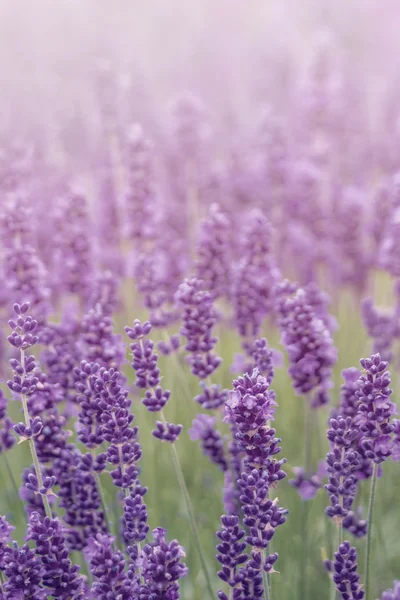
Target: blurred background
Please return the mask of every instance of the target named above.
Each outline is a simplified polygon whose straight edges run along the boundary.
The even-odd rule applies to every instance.
[[[334,373],[333,403],[338,403],[341,369],[358,365],[360,357],[368,355],[371,347],[359,314],[360,297],[372,290],[379,304],[393,300],[389,273],[376,271],[372,258],[375,248],[369,225],[373,211],[380,206],[375,191],[379,177],[391,177],[398,169],[400,141],[398,119],[400,37],[398,33],[400,5],[396,0],[282,0],[271,2],[264,0],[40,0],[0,0],[0,176],[9,156],[16,156],[17,173],[24,189],[24,167],[29,164],[29,203],[34,208],[35,242],[52,278],[60,263],[50,258],[53,239],[47,234],[58,230],[49,208],[57,209],[58,195],[66,182],[78,182],[88,193],[94,218],[109,219],[108,207],[120,209],[123,174],[118,177],[129,126],[138,121],[154,143],[156,159],[160,162],[158,206],[167,217],[163,244],[181,235],[187,255],[187,223],[175,223],[177,199],[166,175],[171,138],[171,103],[177,95],[188,92],[203,102],[207,125],[204,137],[213,141],[205,147],[207,173],[204,197],[203,213],[217,194],[210,174],[220,159],[228,164],[228,179],[235,179],[234,225],[238,223],[250,204],[263,207],[264,198],[257,184],[249,190],[247,177],[259,163],[260,119],[266,107],[280,118],[287,134],[294,132],[292,153],[296,161],[306,157],[316,161],[334,190],[336,184],[359,185],[360,197],[336,217],[338,222],[351,224],[332,241],[334,252],[324,246],[334,210],[324,212],[321,231],[299,212],[298,220],[306,227],[307,252],[294,262],[298,249],[295,242],[280,263],[285,273],[307,282],[308,246],[319,241],[321,277],[334,300],[333,311],[341,327],[334,335],[340,354]],[[183,360],[172,368],[169,356],[160,360],[165,386],[173,390],[167,418],[186,426],[178,447],[216,589],[221,586],[216,576],[215,535],[222,509],[222,478],[186,434],[198,409],[192,400],[199,388]],[[162,525],[185,546],[191,574],[182,584],[184,600],[202,600],[205,588],[169,457],[150,435],[154,420],[137,401],[134,406],[144,448],[143,483],[149,485],[148,503],[151,527]],[[389,464],[378,490],[374,589],[378,594],[400,576],[399,513],[400,480],[397,465]],[[302,508],[296,491],[284,480],[278,493],[281,505],[290,509],[289,521],[277,535],[272,548],[280,553],[279,569],[284,574],[273,578],[274,600],[293,600],[293,581],[303,549]],[[279,369],[274,384],[279,404],[276,424],[290,473],[302,454],[303,401],[295,396],[285,369]],[[321,558],[332,553],[333,525],[323,516],[328,497],[322,490],[312,504],[309,599],[328,599],[329,585]],[[338,132],[332,155],[321,140],[304,141],[303,129],[307,129],[307,93],[315,81],[328,82],[329,118],[324,132]],[[116,333],[123,333],[123,325],[148,315],[136,295],[129,260],[123,285],[124,312],[116,317]],[[241,349],[237,334],[220,328],[218,351],[224,359],[218,381],[230,390],[233,375],[230,370],[233,354]],[[356,275],[359,266],[372,265],[370,277],[353,286],[352,276],[325,281],[326,268],[337,274],[339,265],[330,263],[326,257],[337,258],[341,267],[350,256]],[[105,201],[93,191],[104,172],[104,154],[110,162],[117,194],[105,192]],[[102,227],[93,235],[97,262],[107,268],[114,265],[106,246],[102,255]],[[0,510],[7,511],[16,497],[2,468]],[[12,450],[16,477],[29,460],[20,446]],[[349,217],[362,205],[372,210],[359,210],[362,234],[358,240]],[[268,322],[262,329],[271,346],[279,346],[279,334]],[[323,436],[329,411],[324,408],[316,418]],[[110,484],[106,490],[110,511],[118,510]],[[325,439],[323,453],[315,445],[312,458],[315,466],[328,448]],[[357,502],[366,506],[368,491],[365,485]],[[229,212],[231,197],[225,196],[220,204]],[[118,255],[120,238],[109,242]],[[331,155],[340,167],[328,170]],[[129,240],[123,239],[123,252],[129,255]],[[11,415],[17,420],[18,407],[12,402]],[[393,373],[395,389],[399,389],[396,366]],[[182,281],[187,264],[175,276]],[[133,374],[128,365],[125,371],[131,384]],[[280,235],[281,214],[274,222]],[[4,189],[14,186],[0,178]],[[173,259],[180,258],[183,247],[179,247]],[[375,238],[381,242],[379,223]],[[17,535],[23,537],[23,521]]]

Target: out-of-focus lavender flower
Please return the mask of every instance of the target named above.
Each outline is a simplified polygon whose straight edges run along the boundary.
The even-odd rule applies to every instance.
[[[101,600],[107,600],[112,597],[121,600],[131,600],[134,596],[135,586],[136,582],[130,580],[125,569],[126,565],[125,559],[121,551],[113,548],[113,543],[114,539],[111,536],[98,534],[96,537],[89,540],[84,552],[86,558],[90,566],[90,571],[94,579],[91,589],[91,597]]]
[[[43,571],[42,580],[44,587],[48,589],[49,594],[60,600],[76,600],[83,597],[84,582],[83,578],[79,573],[79,567],[73,564],[69,558],[65,539],[63,535],[61,523],[58,519],[51,519],[47,516],[42,520],[38,513],[32,513],[29,523],[28,539],[34,541],[36,548],[36,552],[39,557],[43,567]]]
[[[5,600],[45,600],[48,596],[48,590],[42,587],[41,583],[42,579],[43,567],[35,552],[25,543],[21,548],[16,543],[13,548],[6,548],[4,554],[4,572],[7,578],[5,585],[4,583]]]
[[[339,415],[336,419],[330,419],[330,427],[327,432],[328,439],[331,443],[331,449],[326,458],[327,469],[329,476],[329,481],[325,488],[328,492],[330,501],[330,506],[326,509],[326,513],[329,517],[339,521],[346,517],[353,503],[356,492],[356,486],[357,478],[355,474],[359,464],[359,454],[353,447],[353,443],[358,435],[358,431],[350,417],[343,418]]]
[[[393,353],[392,348],[394,340],[400,335],[400,325],[397,313],[390,309],[380,309],[375,306],[372,298],[365,298],[361,303],[361,313],[364,325],[369,336],[373,341],[373,352],[380,354],[383,360],[391,361],[393,357]]]
[[[222,297],[228,297],[230,289],[230,273],[231,269],[230,250],[230,224],[226,215],[222,212],[217,204],[212,204],[209,208],[209,213],[207,218],[202,221],[199,236],[198,248],[195,260],[195,268],[196,278],[204,282],[204,289],[209,292],[213,300]]]
[[[62,518],[66,526],[64,533],[68,547],[73,550],[82,550],[86,545],[89,538],[94,537],[99,533],[107,533],[107,526],[101,503],[101,499],[94,473],[96,469],[92,455],[88,454],[83,456],[77,449],[70,447],[63,450],[58,458],[54,460],[51,469],[57,480],[58,489],[59,505],[65,511]]]
[[[376,600],[400,600],[400,581],[396,581],[395,580],[393,589],[389,589],[383,592],[381,598]]]
[[[289,372],[292,378],[294,388],[297,394],[313,394],[312,405],[317,407],[329,401],[328,391],[332,369],[338,355],[332,339],[331,333],[324,323],[316,314],[308,301],[307,292],[302,289],[295,289],[289,282],[284,282],[278,287],[276,307],[278,314],[278,321],[281,332],[281,340],[288,353],[290,363]]]
[[[215,428],[216,418],[209,415],[199,414],[193,421],[193,426],[188,432],[192,440],[200,440],[203,453],[223,471],[227,471],[228,467],[224,449],[224,445],[222,437],[219,431]]]
[[[155,541],[144,546],[142,558],[142,572],[144,583],[141,587],[140,592],[144,597],[154,598],[156,600],[178,600],[180,596],[179,591],[179,580],[187,575],[188,571],[186,565],[180,561],[186,555],[183,548],[176,539],[168,543],[165,538],[166,532],[163,528],[156,528],[152,533]]]
[[[180,347],[180,340],[178,335],[173,335],[166,341],[162,341],[158,342],[157,347],[158,351],[159,349],[160,354],[167,356],[177,351]]]
[[[329,254],[332,261],[336,261],[336,279],[344,285],[351,285],[360,293],[364,291],[366,287],[370,262],[364,238],[365,226],[363,222],[365,218],[365,207],[368,203],[367,191],[353,186],[342,188],[340,197],[336,207],[335,221],[337,225],[333,229],[334,244],[337,251]]]
[[[356,512],[350,511],[344,519],[343,518],[342,524],[343,528],[350,532],[353,535],[358,538],[362,538],[367,534],[368,528],[368,521],[361,518],[361,513],[362,511],[361,506]]]
[[[180,332],[187,340],[185,348],[189,354],[188,361],[191,366],[192,373],[201,379],[205,379],[210,376],[221,363],[221,358],[216,355],[212,352],[217,342],[217,338],[212,334],[212,330],[217,321],[217,316],[210,293],[204,289],[204,282],[195,278],[187,279],[180,285],[176,295],[177,302],[183,307],[183,314],[182,318],[183,322]]]
[[[16,528],[9,524],[5,516],[0,516],[0,570],[4,570],[4,555],[6,547],[11,540],[11,532]]]
[[[371,459],[377,464],[384,462],[392,453],[392,438],[393,426],[390,421],[392,416],[396,413],[396,405],[389,399],[392,392],[390,388],[390,373],[386,370],[388,363],[382,360],[378,353],[360,361],[365,373],[359,377],[359,388],[356,393],[359,400],[357,419],[357,423],[362,433],[362,438],[361,442],[367,458]]]
[[[326,474],[326,466],[325,461],[321,461],[316,473],[308,476],[302,467],[293,467],[293,472],[296,478],[289,480],[289,484],[293,486],[298,492],[301,498],[306,501],[314,498],[316,495],[319,489],[323,487],[323,480]]]
[[[154,220],[156,216],[154,180],[153,151],[152,145],[146,137],[142,128],[139,124],[133,124],[129,130],[125,144],[127,190],[125,196],[125,201],[126,235],[131,242],[136,242],[135,252],[139,246],[153,237],[155,232],[155,224]]]
[[[94,275],[94,259],[93,238],[90,232],[92,227],[86,196],[79,190],[69,189],[61,193],[56,208],[57,212],[54,225],[56,233],[53,261],[54,276],[56,279],[57,293],[68,293],[77,294],[83,306],[87,301],[92,287]]]
[[[2,391],[0,389],[0,453],[8,450],[12,448],[16,441],[14,436],[12,433],[13,429],[13,425],[11,419],[7,415],[7,400]]]
[[[400,246],[399,242],[400,228],[400,207],[396,206],[393,211],[390,218],[381,247],[379,264],[385,269],[395,278],[400,277]]]
[[[15,197],[5,208],[3,213],[2,224],[3,235],[2,240],[5,247],[2,268],[2,274],[8,293],[9,299],[16,298],[27,298],[35,308],[35,313],[41,321],[48,313],[48,301],[50,293],[48,286],[47,273],[33,245],[31,224],[32,220],[31,213],[21,198]]]
[[[260,210],[253,210],[244,225],[239,244],[239,260],[232,276],[233,280],[232,289],[232,301],[234,312],[234,317],[239,334],[244,338],[258,336],[264,319],[271,311],[273,303],[273,289],[280,276],[272,258],[271,251],[271,226]]]
[[[88,307],[96,307],[97,305],[101,305],[103,314],[111,317],[121,306],[119,298],[119,293],[120,276],[114,272],[107,271],[97,274],[92,282],[92,286],[90,291],[90,295],[88,299]]]
[[[45,346],[40,357],[43,368],[46,372],[48,381],[52,387],[62,390],[62,396],[66,403],[65,410],[67,414],[73,413],[76,400],[75,380],[74,369],[80,363],[83,358],[82,354],[83,350],[80,346],[80,321],[75,312],[65,311],[62,319],[60,323],[48,323],[41,329],[39,343]]]
[[[362,600],[365,594],[360,583],[360,577],[357,571],[357,553],[355,548],[351,546],[349,542],[345,541],[340,545],[333,561],[329,561],[326,566],[330,572],[338,592],[343,600]]]
[[[400,461],[400,419],[395,419],[392,421],[393,429],[393,436],[394,436],[393,440],[393,444],[392,459],[398,461]]]
[[[332,333],[337,329],[338,325],[334,316],[330,314],[328,310],[331,300],[327,293],[320,289],[320,288],[313,280],[304,287],[307,297],[308,304],[312,307],[317,317],[323,321],[328,330]]]

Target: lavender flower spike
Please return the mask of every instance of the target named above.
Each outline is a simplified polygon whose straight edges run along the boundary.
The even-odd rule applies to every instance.
[[[329,494],[330,502],[330,506],[326,509],[326,513],[329,517],[340,521],[347,516],[355,498],[357,477],[355,473],[359,465],[359,454],[353,447],[353,443],[358,435],[358,430],[354,425],[350,416],[344,419],[340,416],[336,419],[331,419],[329,428],[326,435],[333,446],[327,456],[326,462],[329,475],[329,482],[325,487]]]
[[[362,600],[365,594],[360,583],[360,577],[357,571],[357,553],[355,548],[350,546],[350,542],[346,541],[340,545],[333,561],[328,561],[326,565],[336,586],[338,592],[343,600]]]
[[[358,380],[359,388],[356,394],[359,400],[358,410],[356,420],[362,434],[361,442],[367,458],[372,459],[377,465],[383,462],[392,454],[394,425],[390,422],[391,418],[396,412],[396,406],[390,399],[392,391],[389,386],[391,381],[390,374],[386,369],[388,365],[387,361],[381,360],[380,354],[374,354],[371,358],[361,359],[360,363],[366,372]]]
[[[154,598],[154,600],[177,600],[180,598],[179,587],[179,580],[187,575],[188,570],[185,564],[181,562],[181,558],[185,556],[184,550],[175,539],[169,543],[165,539],[166,531],[160,527],[152,531],[155,541],[143,547],[142,569],[144,584],[141,588],[140,593],[140,598]]]
[[[49,591],[49,595],[61,600],[77,600],[84,597],[84,582],[83,578],[79,573],[79,566],[73,565],[68,556],[68,552],[64,536],[63,537],[61,522],[57,519],[51,519],[47,516],[42,521],[38,513],[32,513],[29,522],[29,530],[28,539],[34,541],[36,545],[37,553],[40,558],[43,568],[43,575],[42,580],[44,585]]]

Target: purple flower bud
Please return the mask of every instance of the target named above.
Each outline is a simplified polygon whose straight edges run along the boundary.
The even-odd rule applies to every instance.
[[[177,440],[183,428],[182,425],[178,425],[171,423],[163,423],[159,421],[156,421],[156,429],[152,430],[152,435],[158,439],[168,442],[173,443]]]

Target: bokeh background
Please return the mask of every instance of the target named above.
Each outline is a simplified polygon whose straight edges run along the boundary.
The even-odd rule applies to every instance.
[[[21,0],[0,0],[0,140],[46,148],[48,182],[60,172],[90,189],[95,185],[102,115],[97,102],[96,74],[102,69],[115,75],[112,98],[118,109],[117,133],[128,123],[140,122],[156,144],[163,144],[169,102],[174,95],[188,90],[202,98],[212,125],[215,154],[223,156],[229,143],[249,138],[256,127],[255,110],[267,104],[287,115],[289,100],[307,78],[308,69],[320,41],[329,39],[337,65],[361,92],[366,113],[364,137],[357,140],[361,147],[369,135],[385,139],[385,109],[395,104],[400,83],[398,71],[400,40],[398,33],[400,6],[395,0],[301,1],[155,0],[138,1],[68,0],[25,2]],[[163,384],[173,391],[167,412],[168,419],[185,425],[178,448],[216,591],[220,587],[216,576],[215,535],[223,508],[221,498],[222,478],[186,433],[198,408],[192,400],[199,390],[183,358],[161,358]],[[150,527],[162,525],[185,546],[190,573],[182,585],[184,600],[202,600],[205,589],[183,504],[166,447],[155,442],[150,434],[154,420],[137,401],[133,404],[144,448],[142,481],[149,486],[148,503]],[[373,584],[376,595],[400,577],[400,544],[399,540],[400,486],[399,465],[389,464],[378,484],[374,546]],[[295,599],[300,556],[304,549],[303,508],[296,492],[286,480],[279,485],[280,504],[290,510],[288,522],[278,533],[272,547],[280,553],[279,572],[272,578],[273,600]],[[331,308],[341,326],[334,336],[340,352],[334,375],[333,402],[338,401],[341,369],[359,364],[360,357],[368,355],[371,347],[359,315],[359,298],[350,290],[342,290]],[[285,367],[277,370],[274,386],[279,404],[276,421],[289,476],[303,455],[303,401],[294,395]],[[312,502],[310,527],[309,599],[328,599],[329,585],[321,557],[332,555],[333,526],[324,515],[327,496],[322,489]],[[229,368],[235,352],[240,350],[240,339],[231,331],[220,328],[218,348],[225,361],[219,372],[219,383],[230,389],[233,376]],[[116,319],[116,332],[122,333],[124,325],[145,315],[131,277],[127,277],[123,286],[124,310]],[[389,274],[373,271],[368,287],[378,303],[389,304],[392,300]],[[16,515],[16,497],[5,466],[1,465],[0,511]],[[324,408],[314,417],[321,435],[312,448],[314,465],[328,449],[324,436],[329,410]],[[28,459],[24,447],[13,448],[11,465],[16,481]],[[262,329],[271,346],[279,347],[279,334],[270,323]],[[111,516],[118,509],[110,485],[105,488]],[[357,105],[346,105],[347,121],[358,120]],[[397,364],[393,370],[395,401],[398,397],[399,381]],[[358,502],[366,506],[368,490],[364,485]],[[37,176],[38,193],[48,188]],[[18,406],[11,402],[11,415],[17,419]],[[126,364],[127,379],[132,383],[132,372]],[[23,538],[23,526],[17,527],[17,537]],[[89,195],[92,206],[96,208],[96,195]],[[363,557],[363,542],[356,542]]]

